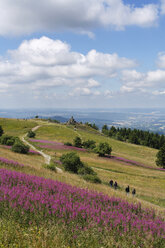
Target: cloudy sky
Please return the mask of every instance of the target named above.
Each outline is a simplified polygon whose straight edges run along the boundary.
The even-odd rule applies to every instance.
[[[40,107],[71,108],[96,108],[139,107],[165,107],[165,0],[43,0],[0,0],[0,108]]]

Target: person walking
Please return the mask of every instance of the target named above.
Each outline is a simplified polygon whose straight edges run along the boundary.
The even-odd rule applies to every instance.
[[[135,196],[136,192],[136,191],[135,187],[132,191],[132,195]]]
[[[116,190],[118,186],[117,182],[115,180],[114,187],[115,191]]]
[[[130,189],[129,184],[125,189],[126,194],[128,195],[130,191]]]
[[[113,180],[110,180],[109,185],[110,183],[110,187],[113,187]]]

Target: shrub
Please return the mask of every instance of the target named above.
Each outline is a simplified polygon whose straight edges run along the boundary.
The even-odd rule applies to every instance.
[[[165,168],[165,143],[160,149],[157,154],[156,157],[157,157],[156,162],[157,166],[161,166],[161,167]]]
[[[72,146],[72,143],[68,142],[65,142],[64,145],[68,146]]]
[[[93,140],[88,140],[83,142],[83,147],[87,149],[94,149],[96,147],[95,143],[97,143]]]
[[[15,138],[14,137],[12,138],[7,140],[6,145],[11,146],[15,143]]]
[[[98,152],[99,156],[111,155],[112,149],[107,142],[103,143],[102,142],[100,143],[99,144],[95,150],[97,154]]]
[[[76,136],[73,141],[74,142],[74,146],[80,148],[82,147],[82,141],[80,137]]]
[[[56,168],[55,164],[51,162],[50,164],[44,164],[43,167],[45,168],[53,171],[56,172]]]
[[[86,165],[82,166],[84,167],[79,168],[78,173],[78,174],[83,175],[96,175],[96,174],[92,168]]]
[[[80,157],[74,152],[69,152],[71,153],[64,154],[60,157],[60,161],[61,161],[63,165],[65,170],[68,171],[75,173],[78,173],[78,170],[82,167],[84,166],[80,159]]]
[[[97,183],[100,184],[101,182],[101,180],[98,176],[94,175],[84,175],[83,178],[85,180],[93,183]]]
[[[28,136],[30,138],[34,138],[36,136],[35,131],[34,133],[32,130],[28,131],[27,137]]]
[[[2,135],[0,141],[0,143],[4,145],[8,145],[12,146],[15,142],[17,140],[19,140],[19,138],[17,137],[6,135]]]
[[[0,127],[0,136],[2,136],[4,132],[1,126]]]
[[[20,141],[16,141],[12,147],[12,151],[16,152],[17,153],[27,154],[29,151],[29,146],[22,144],[24,143]]]

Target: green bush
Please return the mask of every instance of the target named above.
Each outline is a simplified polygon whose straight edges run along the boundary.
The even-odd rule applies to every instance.
[[[12,151],[13,151],[17,153],[26,154],[29,152],[29,146],[25,145],[24,144],[24,143],[20,141],[16,141],[12,147]]]
[[[69,152],[71,153],[64,154],[60,157],[60,161],[61,161],[63,165],[65,170],[68,171],[75,173],[78,173],[78,170],[84,166],[81,160],[80,161],[80,157],[74,152]]]
[[[35,131],[34,133],[32,130],[28,131],[27,137],[28,136],[30,138],[34,138],[36,136]]]
[[[83,175],[96,175],[96,174],[92,168],[86,165],[83,166],[83,167],[78,170],[78,174]]]
[[[68,146],[72,146],[72,143],[68,142],[65,142],[64,145]]]
[[[165,170],[165,143],[160,149],[157,154],[156,157],[157,157],[156,162],[157,166],[160,166],[164,168]]]
[[[12,146],[15,142],[17,140],[19,140],[19,138],[17,137],[6,135],[2,135],[0,141],[1,144],[6,145]]]
[[[94,149],[96,147],[95,143],[97,143],[93,140],[88,140],[83,142],[83,147],[87,149]]]
[[[1,126],[0,127],[0,136],[2,136],[4,132]]]
[[[74,146],[80,148],[82,147],[82,141],[80,137],[76,136],[73,141]]]
[[[97,154],[98,153],[99,156],[111,155],[112,149],[107,142],[101,143],[103,142],[99,143],[99,144],[96,148],[95,150]]]
[[[101,182],[101,180],[98,176],[94,175],[84,175],[83,178],[85,180],[93,183],[97,183],[100,184]]]

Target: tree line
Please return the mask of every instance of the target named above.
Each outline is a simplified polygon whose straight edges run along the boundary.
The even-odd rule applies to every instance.
[[[110,137],[114,138],[118,140],[127,142],[139,145],[142,145],[157,149],[160,149],[165,143],[165,136],[160,134],[147,131],[139,130],[140,129],[121,128],[117,128],[113,126],[112,125],[109,129],[106,123],[102,128],[102,133]]]

